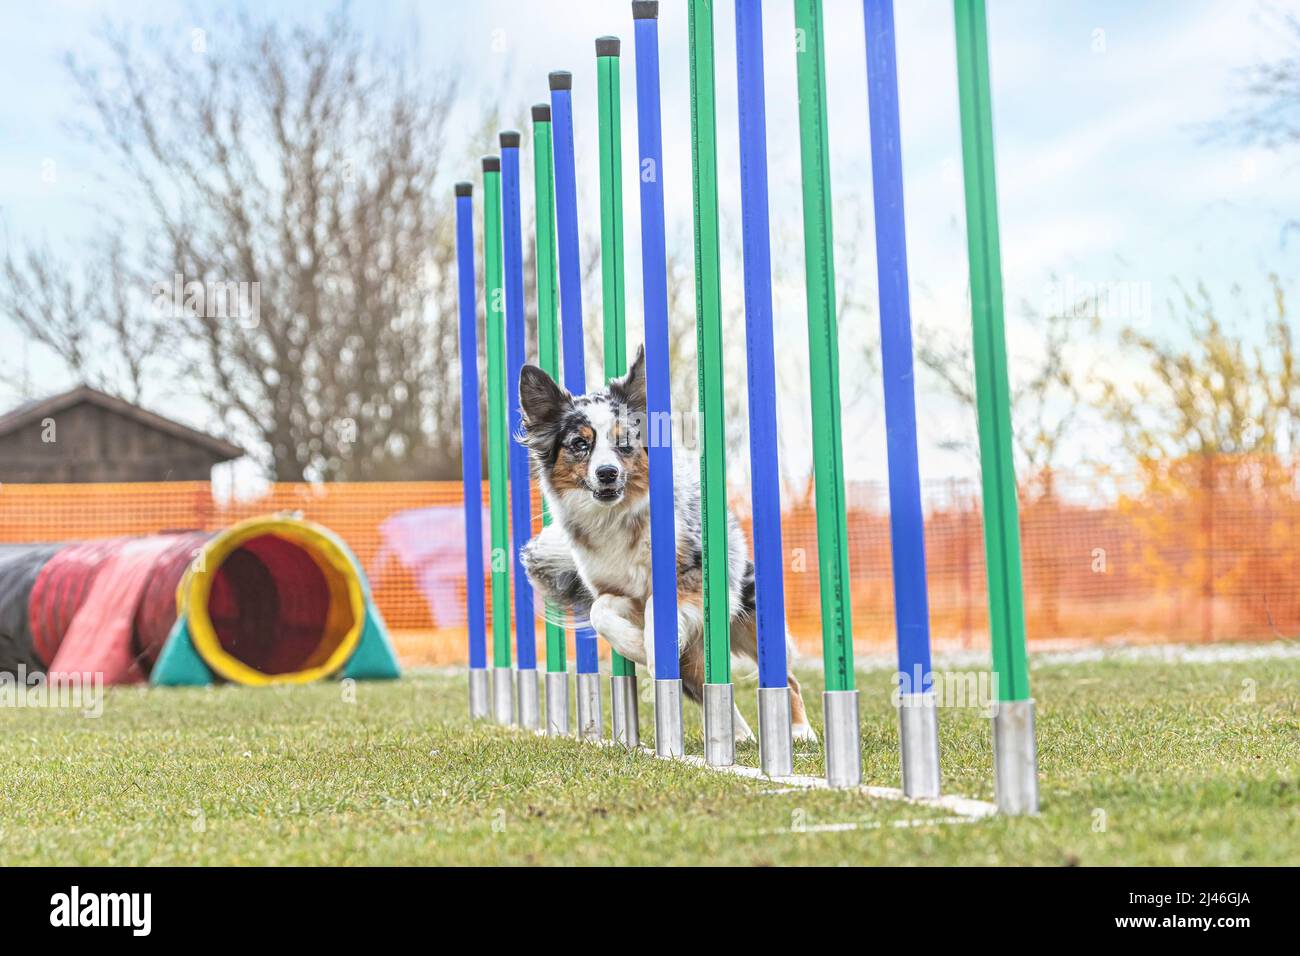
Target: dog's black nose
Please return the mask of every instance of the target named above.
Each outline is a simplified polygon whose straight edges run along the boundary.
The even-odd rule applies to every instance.
[[[597,480],[603,484],[612,484],[617,480],[619,472],[617,466],[603,465],[597,468],[595,472]]]

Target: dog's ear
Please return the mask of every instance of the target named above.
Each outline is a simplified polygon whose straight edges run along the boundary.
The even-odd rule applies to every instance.
[[[538,426],[557,421],[565,408],[571,403],[571,397],[545,371],[534,365],[524,365],[521,371],[519,385],[519,395],[520,405],[526,425],[530,427]]]
[[[609,389],[612,396],[617,402],[624,404],[633,412],[645,412],[647,408],[644,347],[640,345],[631,366],[625,376],[610,382]]]

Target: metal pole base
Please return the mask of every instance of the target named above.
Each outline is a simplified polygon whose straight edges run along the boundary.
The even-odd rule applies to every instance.
[[[564,672],[548,672],[545,677],[546,728],[548,736],[569,736],[569,693],[568,674]]]
[[[793,743],[790,692],[788,686],[771,688],[759,687],[758,692],[758,713],[760,760],[760,768],[766,775],[773,777],[790,776],[793,772]]]
[[[902,694],[900,698],[899,723],[902,776],[902,788],[906,796],[916,798],[931,798],[939,796],[941,787],[938,725],[936,701],[933,692]]]
[[[637,678],[633,675],[616,675],[611,677],[612,730],[615,741],[630,749],[639,748],[639,719],[637,689]]]
[[[993,741],[996,803],[1000,812],[1010,815],[1033,815],[1039,813],[1034,701],[1029,699],[1018,701],[1000,701],[993,719]]]
[[[511,667],[494,667],[492,671],[493,699],[493,712],[496,723],[503,725],[513,724],[515,718],[514,699],[514,676]]]
[[[577,686],[577,707],[578,735],[580,739],[591,741],[600,741],[603,737],[603,724],[599,673],[578,673],[576,678]]]
[[[732,683],[706,683],[704,687],[703,716],[705,747],[705,758],[707,766],[732,766],[735,762],[734,687]]]
[[[536,669],[530,668],[516,671],[518,688],[517,692],[519,724],[526,729],[535,730],[540,728],[540,707],[538,677]]]
[[[683,739],[682,706],[682,683],[680,679],[662,680],[655,679],[655,705],[656,753],[662,757],[680,757],[685,755]]]
[[[487,669],[483,668],[470,668],[469,673],[469,695],[470,715],[472,719],[487,719],[490,713],[490,686]]]
[[[853,691],[824,691],[823,696],[825,730],[826,778],[829,786],[840,788],[859,787],[862,781],[858,692]]]

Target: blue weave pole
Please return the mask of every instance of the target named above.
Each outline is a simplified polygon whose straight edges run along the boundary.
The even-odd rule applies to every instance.
[[[747,358],[754,558],[760,688],[787,687],[787,664],[780,493],[774,357],[763,46],[761,0],[735,0],[745,313]]]
[[[466,549],[466,596],[469,662],[471,670],[481,670],[487,668],[485,596],[484,578],[485,568],[482,541],[482,476],[478,363],[476,284],[474,249],[472,183],[456,183],[456,235],[459,306],[459,344],[461,377],[462,443],[462,471]]]
[[[870,115],[870,128],[889,485],[892,559],[899,671],[905,681],[903,691],[921,694],[929,690],[931,661],[923,522],[917,446],[912,339],[909,302],[895,42],[892,0],[864,0]]]
[[[522,671],[536,669],[536,650],[533,596],[520,556],[532,533],[529,460],[527,450],[516,438],[523,433],[518,395],[521,370],[525,362],[525,313],[520,190],[520,133],[513,131],[500,133],[501,155],[505,289],[508,421],[510,439],[509,456],[509,475],[514,574],[516,656],[517,668]]]
[[[666,259],[657,3],[633,3],[640,183],[646,391],[647,395],[647,436],[650,486],[649,495],[654,610],[653,637],[656,681],[680,680],[677,616],[677,587],[670,370],[670,351]]]
[[[574,396],[585,393],[585,352],[582,286],[582,265],[580,257],[578,212],[571,84],[571,75],[566,70],[550,73],[553,151],[555,170],[556,214],[558,241],[560,309],[563,351],[563,384]]]
[[[562,343],[563,385],[572,395],[585,394],[585,346],[582,289],[582,266],[580,252],[571,82],[571,74],[566,71],[554,71],[549,76],[552,118],[552,134],[555,175],[561,337]],[[598,644],[595,630],[585,626],[574,629],[577,673],[598,673]]]

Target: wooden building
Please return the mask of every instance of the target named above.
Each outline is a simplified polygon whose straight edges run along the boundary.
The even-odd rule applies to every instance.
[[[64,483],[210,480],[212,466],[244,456],[240,447],[146,410],[131,403],[84,385],[52,397],[24,404],[0,417],[0,483]]]

